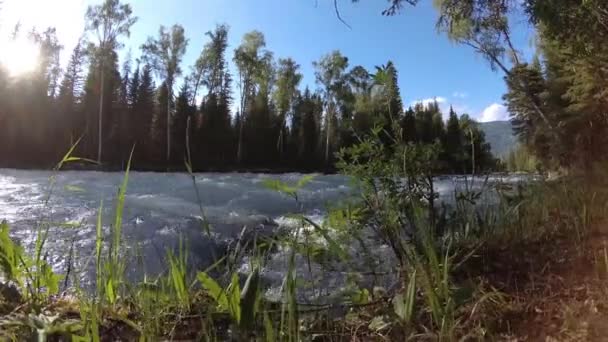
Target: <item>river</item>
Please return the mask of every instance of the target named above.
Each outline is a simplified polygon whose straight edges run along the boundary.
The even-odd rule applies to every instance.
[[[292,198],[268,189],[264,185],[264,180],[277,179],[289,183],[296,183],[304,175],[293,173],[277,175],[237,173],[208,173],[196,174],[195,179],[204,213],[201,212],[191,177],[184,173],[130,172],[123,218],[125,253],[130,259],[128,274],[131,279],[139,279],[144,273],[152,275],[163,272],[166,249],[176,250],[181,238],[187,242],[190,266],[200,270],[211,263],[212,255],[221,253],[238,238],[244,226],[251,232],[269,236],[278,232],[292,229],[293,222],[288,217],[290,213],[302,212],[314,221],[320,222],[328,206],[348,197],[352,193],[349,178],[338,175],[317,175],[299,191],[297,204]],[[93,264],[91,260],[95,247],[95,225],[100,206],[103,201],[102,221],[105,236],[108,241],[118,189],[124,176],[122,172],[64,171],[59,172],[0,169],[0,220],[5,220],[11,225],[11,235],[30,251],[35,241],[36,231],[41,222],[50,223],[49,239],[45,248],[47,260],[57,272],[64,272],[70,251],[83,284],[90,283]],[[303,298],[321,298],[331,294],[320,292],[347,288],[353,277],[352,269],[335,267],[330,271],[299,256],[297,273],[316,284]],[[287,251],[278,248],[269,258],[262,276],[268,285],[268,297],[277,297],[285,271]],[[395,279],[389,248],[380,244],[373,249],[374,256],[382,261],[368,270],[382,275],[383,279],[367,279],[366,285],[378,283],[387,286]],[[464,180],[456,177],[439,177],[436,183],[436,190],[445,201]],[[203,214],[211,225],[212,237],[208,237],[200,224]],[[246,273],[248,265],[246,256],[242,261],[241,272]],[[511,176],[506,181],[513,182],[522,179]],[[493,181],[504,181],[503,177],[493,176]],[[351,254],[358,254],[354,246]],[[365,269],[357,269],[361,273],[367,273]]]

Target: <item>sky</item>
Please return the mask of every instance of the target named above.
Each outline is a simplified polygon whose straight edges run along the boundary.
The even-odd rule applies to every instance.
[[[217,24],[226,23],[230,26],[229,41],[229,58],[245,33],[255,29],[265,34],[268,49],[274,53],[275,58],[291,57],[299,63],[304,76],[302,86],[316,87],[312,62],[336,49],[348,57],[350,66],[362,65],[371,71],[390,60],[394,63],[399,73],[399,83],[404,104],[409,105],[419,101],[425,102],[437,100],[445,113],[451,104],[459,114],[466,113],[481,121],[506,120],[508,115],[501,98],[506,90],[502,74],[491,70],[487,62],[469,48],[451,42],[434,28],[437,16],[430,0],[422,0],[417,7],[407,7],[397,16],[385,17],[380,14],[387,2],[378,0],[361,0],[355,4],[348,0],[339,0],[341,16],[349,25],[342,23],[335,14],[332,0],[129,0],[138,21],[131,29],[131,37],[121,39],[125,46],[121,52],[123,59],[129,50],[133,59],[139,56],[141,46],[149,36],[156,36],[160,25],[170,26],[176,23],[184,26],[189,43],[182,67],[185,72],[194,63],[207,39],[205,32],[213,30]],[[72,49],[84,30],[84,16],[87,6],[101,3],[101,0],[0,0],[0,42],[9,36],[18,21],[24,31],[36,26],[40,31],[50,26],[55,27],[63,46],[62,61],[66,62]],[[526,24],[519,22],[513,34],[517,47],[528,55],[532,49],[533,32]]]

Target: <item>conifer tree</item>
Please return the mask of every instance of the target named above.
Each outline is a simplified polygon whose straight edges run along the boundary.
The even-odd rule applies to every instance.
[[[102,5],[89,6],[85,15],[87,31],[95,33],[98,42],[97,46],[90,45],[95,48],[96,60],[96,65],[100,71],[100,76],[98,81],[99,97],[97,101],[99,107],[98,112],[98,122],[96,126],[98,130],[97,145],[97,161],[101,163],[103,147],[102,147],[104,139],[103,130],[106,125],[103,123],[104,115],[104,105],[109,102],[104,99],[105,92],[107,89],[105,76],[109,73],[106,64],[113,65],[112,59],[116,48],[122,47],[118,40],[123,35],[129,36],[131,27],[138,19],[132,15],[132,10],[129,4],[121,4],[119,0],[105,0]]]
[[[84,49],[84,43],[81,38],[76,45],[71,55],[59,89],[59,97],[58,99],[59,109],[62,114],[64,129],[61,129],[58,135],[64,137],[63,143],[63,147],[72,146],[79,137],[83,135],[85,129],[82,110],[82,97],[84,78],[83,74],[84,64],[86,60],[86,52]]]
[[[464,138],[460,126],[459,118],[451,106],[450,107],[449,118],[448,118],[446,131],[444,151],[445,149],[445,156],[450,166],[451,172],[462,172],[462,166],[463,140]]]
[[[152,76],[152,69],[148,64],[144,64],[141,73],[141,78],[138,84],[134,84],[135,76],[132,81],[132,90],[137,89],[133,106],[133,116],[132,114],[133,130],[131,131],[136,143],[136,151],[134,155],[134,161],[142,163],[149,163],[152,156],[152,151],[155,147],[153,141],[152,123],[155,110],[155,104],[156,88]]]

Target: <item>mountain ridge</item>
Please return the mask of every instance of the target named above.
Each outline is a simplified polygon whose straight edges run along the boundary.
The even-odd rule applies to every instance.
[[[504,158],[519,144],[517,137],[513,132],[513,127],[510,121],[490,121],[488,122],[480,122],[479,126],[485,134],[486,141],[491,145],[491,150],[494,155],[499,158]]]

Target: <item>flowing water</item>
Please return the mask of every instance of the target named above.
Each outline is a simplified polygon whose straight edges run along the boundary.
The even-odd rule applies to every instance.
[[[191,177],[183,173],[161,173],[131,172],[128,184],[123,221],[123,231],[126,248],[125,253],[130,259],[128,274],[130,278],[136,279],[144,274],[158,274],[164,271],[164,258],[167,249],[176,249],[180,240],[187,241],[190,266],[201,269],[211,264],[212,256],[221,254],[237,239],[245,225],[248,232],[269,236],[295,229],[293,220],[288,219],[289,213],[302,212],[316,222],[320,222],[328,206],[348,197],[353,191],[348,178],[338,175],[318,175],[299,191],[298,204],[291,198],[266,188],[263,184],[266,179],[278,179],[284,182],[295,183],[303,176],[295,173],[276,175],[236,173],[211,173],[197,174],[195,178],[205,216],[211,225],[211,237],[207,236],[201,224],[201,212]],[[59,272],[65,271],[69,253],[73,251],[76,269],[82,272],[81,282],[89,285],[94,265],[91,260],[95,247],[95,225],[100,206],[103,201],[102,219],[104,232],[108,241],[118,189],[125,174],[119,172],[59,171],[51,182],[52,172],[0,169],[0,219],[10,223],[12,235],[25,247],[31,249],[35,241],[37,227],[43,222],[52,224],[46,248],[46,260]],[[298,274],[314,283],[302,298],[321,298],[346,289],[354,273],[336,265],[331,271],[299,255],[297,262]],[[354,270],[364,275],[367,285],[379,284],[386,285],[394,281],[393,264],[388,246],[378,245],[372,251],[374,258],[383,262]],[[271,255],[262,276],[267,283],[269,297],[277,297],[286,268],[288,251],[279,248]],[[463,181],[453,177],[440,177],[436,183],[436,189],[444,199],[449,198]],[[241,272],[247,272],[248,263],[245,257],[240,268]],[[355,246],[348,246],[350,255],[359,253]],[[509,177],[508,182],[519,181],[517,177]]]

